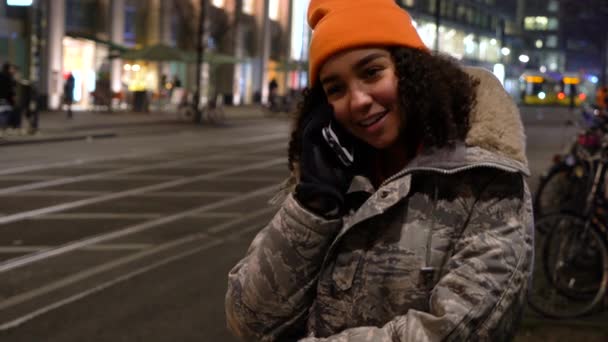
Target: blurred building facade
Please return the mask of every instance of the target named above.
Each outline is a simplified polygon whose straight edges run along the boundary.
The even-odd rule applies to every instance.
[[[76,81],[75,99],[85,108],[94,103],[92,94],[98,94],[100,89],[122,94],[145,90],[156,95],[163,95],[177,81],[190,90],[195,89],[196,67],[192,59],[188,61],[157,62],[142,60],[124,60],[120,58],[125,50],[152,46],[160,44],[195,54],[199,32],[201,5],[205,2],[204,35],[203,40],[206,52],[225,57],[220,63],[204,63],[202,70],[203,102],[216,94],[222,94],[227,104],[245,104],[267,101],[269,80],[276,79],[280,95],[306,86],[306,59],[310,34],[305,17],[309,0],[34,0],[32,7],[8,7],[5,1],[0,2],[0,59],[11,61],[19,66],[24,77],[37,83],[44,103],[53,108],[60,107],[63,83],[68,73],[74,74]],[[511,93],[516,92],[518,76],[526,69],[566,70],[588,62],[575,62],[576,48],[586,45],[569,38],[566,4],[569,0],[397,0],[398,4],[409,11],[422,38],[429,48],[452,55],[464,64],[481,66],[494,71]],[[524,62],[519,58],[523,55],[529,58]]]
[[[510,92],[516,92],[518,74],[512,72],[513,54],[511,53],[518,27],[516,17],[517,2],[513,0],[396,0],[400,5],[408,10],[413,18],[414,24],[426,45],[436,51],[450,55],[467,65],[479,66],[492,70]]]
[[[22,63],[25,70],[34,65],[38,68],[27,77],[39,83],[40,93],[49,108],[58,108],[61,104],[62,86],[69,72],[76,78],[75,101],[85,107],[93,103],[92,95],[101,85],[106,86],[114,92],[126,92],[144,90],[154,93],[161,93],[166,84],[177,81],[187,88],[194,89],[196,67],[192,60],[160,62],[120,60],[121,53],[126,50],[161,44],[195,54],[202,0],[35,0],[32,7],[16,7],[1,5],[8,15],[1,16],[0,58],[17,64]],[[217,63],[204,63],[203,72],[204,97],[222,93],[228,103],[238,104],[266,101],[268,81],[276,79],[281,93],[304,86],[306,81],[303,59],[307,54],[308,36],[304,19],[308,1],[262,0],[205,0],[205,52],[227,57]],[[39,50],[39,58],[28,55],[30,46]]]

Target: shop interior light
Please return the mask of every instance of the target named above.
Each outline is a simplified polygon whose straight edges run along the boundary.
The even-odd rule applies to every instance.
[[[6,3],[9,6],[30,6],[33,4],[33,0],[7,0]]]
[[[139,64],[135,64],[132,66],[132,70],[134,71],[138,71],[140,70],[140,66]]]
[[[491,45],[493,46],[497,44],[497,40],[495,39],[491,39],[490,42]]]
[[[124,70],[126,71],[130,71],[131,69],[131,65],[129,64],[125,64],[123,67]]]

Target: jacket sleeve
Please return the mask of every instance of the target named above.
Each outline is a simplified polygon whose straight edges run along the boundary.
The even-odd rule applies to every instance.
[[[242,339],[264,341],[285,340],[286,335],[304,337],[304,323],[315,294],[317,277],[327,250],[341,225],[341,220],[326,220],[304,209],[290,194],[278,212],[267,226],[254,239],[246,255],[229,273],[225,305],[228,327],[236,335]]]
[[[465,205],[469,218],[460,237],[455,243],[453,252],[447,263],[445,272],[431,292],[429,312],[410,310],[381,327],[355,327],[326,338],[307,338],[301,341],[351,341],[398,341],[402,342],[443,341],[509,341],[522,316],[533,259],[533,219],[529,192],[522,175],[500,172],[499,176],[481,191],[472,190],[473,194]]]

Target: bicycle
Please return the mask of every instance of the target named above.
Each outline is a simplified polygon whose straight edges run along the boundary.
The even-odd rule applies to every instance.
[[[219,125],[224,123],[226,117],[224,109],[223,96],[219,94],[214,98],[216,99],[209,100],[207,104],[201,108],[201,119],[215,125]],[[177,96],[177,113],[178,119],[182,121],[193,122],[197,120],[197,114],[191,99],[191,95],[181,91]]]
[[[535,249],[536,250],[534,275],[528,298],[528,303],[532,309],[547,317],[560,319],[577,317],[591,313],[597,309],[604,299],[608,288],[608,227],[606,223],[606,197],[608,193],[605,188],[607,184],[605,177],[608,170],[608,138],[604,136],[599,153],[589,159],[591,184],[583,189],[586,195],[580,210],[573,212],[568,209],[546,214],[537,220],[535,230],[541,234],[536,234]]]
[[[594,157],[601,151],[601,138],[608,133],[606,118],[606,114],[594,108],[586,107],[582,113],[583,119],[588,127],[579,133],[565,153],[555,156],[553,165],[541,179],[533,200],[535,215],[537,217],[550,213],[558,212],[562,210],[578,213],[582,213],[586,192],[591,186]]]

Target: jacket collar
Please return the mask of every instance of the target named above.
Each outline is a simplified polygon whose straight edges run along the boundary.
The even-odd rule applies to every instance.
[[[476,95],[476,103],[469,117],[470,127],[465,140],[466,147],[477,147],[493,153],[495,156],[475,152],[470,158],[477,160],[487,157],[492,161],[516,165],[524,174],[529,174],[526,153],[526,140],[519,110],[514,102],[495,76],[486,69],[471,67],[465,67],[465,71],[480,81]]]

